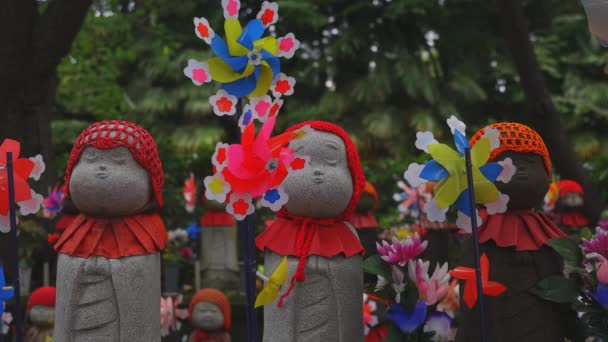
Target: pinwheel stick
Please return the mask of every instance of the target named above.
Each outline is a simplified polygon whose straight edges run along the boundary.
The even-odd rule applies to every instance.
[[[260,272],[258,270],[256,273],[257,277],[258,277],[264,281],[267,282],[271,279]]]
[[[11,234],[13,249],[13,267],[14,271],[12,284],[15,289],[15,302],[14,313],[16,329],[16,342],[22,342],[23,339],[21,323],[22,324],[21,314],[20,287],[18,253],[17,226],[16,228],[16,211],[14,181],[13,157],[12,152],[7,152],[6,160],[7,160],[8,187],[9,201],[9,211]]]
[[[475,258],[475,267],[477,290],[478,296],[477,306],[479,310],[480,334],[482,342],[486,342],[486,331],[484,307],[481,270],[480,261],[479,240],[477,226],[477,220],[476,201],[474,191],[474,186],[472,169],[471,154],[470,148],[465,148],[465,158],[468,187],[467,191],[469,192],[470,208],[470,214],[473,238],[474,242],[473,246]]]
[[[255,212],[245,218],[240,225],[241,242],[244,253],[244,263],[246,307],[246,322],[249,342],[256,342],[259,340],[258,331],[258,323],[256,311],[254,306],[256,294],[256,270],[255,247]],[[237,121],[243,113],[242,98],[237,101]]]

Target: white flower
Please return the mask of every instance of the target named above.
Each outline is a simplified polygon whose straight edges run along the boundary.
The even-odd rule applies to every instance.
[[[278,3],[271,3],[267,1],[264,1],[261,8],[256,17],[260,20],[265,27],[275,24],[278,20]]]
[[[31,189],[31,199],[23,201],[18,202],[19,210],[21,215],[24,216],[37,213],[40,209],[44,198],[42,195],[38,194]]]
[[[215,151],[213,155],[212,156],[212,165],[216,167],[216,171],[219,173],[228,163],[228,154],[229,144],[218,142],[216,145]]]
[[[280,188],[272,189],[268,190],[262,197],[261,204],[264,207],[270,208],[272,211],[277,212],[287,203],[289,198],[287,194],[283,189],[284,188],[278,187]]]
[[[395,299],[396,303],[400,303],[400,299],[401,299],[400,295],[405,289],[407,283],[405,281],[404,283],[405,274],[400,268],[394,265],[392,267],[392,276],[393,282],[392,287],[396,294],[396,298]]]
[[[461,121],[453,115],[451,117],[447,119],[447,123],[451,130],[452,135],[456,130],[460,131],[463,135],[465,135],[466,125]]]
[[[472,225],[470,217],[464,213],[460,211],[458,211],[457,215],[456,226],[461,229],[469,233],[473,232],[472,231],[471,226]],[[477,227],[481,226],[482,222],[482,220],[479,214],[478,210],[475,210],[477,217]]]
[[[279,74],[275,79],[271,87],[272,92],[273,96],[277,98],[283,96],[288,96],[293,94],[296,81],[294,77],[290,77],[283,73],[279,73]]]
[[[379,275],[377,275],[377,282],[375,286],[374,292],[378,292],[384,289],[389,283],[389,281],[383,277]]]
[[[261,97],[250,98],[250,105],[256,119],[263,123],[267,120],[269,111],[272,105],[272,100],[269,95],[265,95]]]
[[[437,144],[438,142],[434,137],[432,133],[433,132],[422,132],[420,131],[416,133],[416,135],[417,139],[415,143],[415,147],[420,150],[425,151],[423,152],[429,153],[428,146],[433,144]]]
[[[212,176],[208,176],[204,178],[205,194],[206,198],[210,200],[214,200],[220,203],[225,203],[227,195],[231,190],[230,184],[225,181],[221,174],[216,174]]]
[[[187,67],[183,71],[184,75],[191,79],[192,83],[197,86],[201,86],[205,83],[208,83],[212,81],[212,77],[211,77],[208,64],[205,62],[200,62],[193,59],[189,59]]]
[[[507,158],[502,161],[497,162],[502,168],[503,166],[503,170],[501,173],[497,178],[497,181],[500,181],[504,183],[508,183],[512,178],[515,174],[517,170],[516,167],[511,159],[512,158]]]
[[[37,181],[41,178],[40,177],[45,170],[46,167],[44,162],[43,159],[42,155],[39,154],[34,157],[28,159],[34,163],[34,167],[31,172],[29,177]]]
[[[488,126],[484,128],[484,133],[482,137],[486,137],[489,138],[490,142],[491,150],[493,150],[499,148],[501,144],[500,141],[500,132],[496,129],[489,126]]]
[[[222,4],[224,17],[226,19],[238,19],[238,16],[241,4],[239,0],[222,0]]]
[[[226,208],[227,212],[229,213],[238,220],[241,221],[249,215],[253,213],[255,208],[252,202],[252,198],[249,194],[243,193],[233,193],[230,197],[230,201]]]
[[[212,105],[214,113],[220,117],[226,115],[231,116],[236,113],[236,105],[238,100],[236,96],[228,94],[224,89],[220,89],[217,93],[209,98],[209,103]]]
[[[510,199],[508,195],[500,193],[498,199],[494,202],[484,204],[487,209],[488,214],[492,215],[501,213],[505,213],[507,210],[507,205]]]
[[[434,198],[427,202],[424,206],[424,211],[427,215],[427,219],[428,218],[430,222],[444,222],[446,219],[446,214],[448,210],[448,208],[442,209],[439,208],[435,199]]]
[[[277,40],[278,54],[279,57],[284,57],[288,59],[292,58],[294,55],[296,50],[298,50],[301,44],[299,40],[294,37],[296,36],[292,33],[289,33],[283,37],[282,37]]]
[[[197,37],[203,40],[208,44],[210,44],[215,35],[215,33],[212,28],[211,28],[207,19],[203,17],[199,18],[195,17],[193,20],[195,28],[195,33]]]
[[[404,176],[405,180],[411,185],[409,186],[416,188],[421,185],[427,182],[428,181],[420,177],[420,173],[421,173],[425,166],[420,164],[415,163],[411,163],[408,167],[409,168],[405,171]]]

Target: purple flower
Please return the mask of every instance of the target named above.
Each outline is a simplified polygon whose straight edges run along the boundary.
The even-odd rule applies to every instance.
[[[428,242],[426,241],[422,242],[418,234],[417,233],[409,237],[403,242],[401,242],[395,238],[393,238],[393,244],[389,244],[385,241],[383,241],[381,246],[377,241],[377,250],[383,260],[392,265],[397,264],[402,267],[410,260],[415,258],[419,255],[426,249]]]
[[[583,239],[582,244],[582,248],[586,255],[587,254],[592,253],[596,253],[603,256],[604,258],[608,259],[608,229],[602,229],[601,227],[597,227],[595,236],[591,239],[587,240],[588,239]]]
[[[590,295],[606,310],[608,310],[608,285],[600,284],[598,284],[598,285],[595,292]]]
[[[426,319],[427,312],[427,308],[425,302],[421,300],[417,302],[413,310],[408,312],[403,306],[396,304],[392,304],[389,311],[385,315],[387,318],[397,325],[402,332],[406,334],[410,334],[423,324]]]

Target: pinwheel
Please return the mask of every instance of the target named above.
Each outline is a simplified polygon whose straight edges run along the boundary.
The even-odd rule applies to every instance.
[[[3,315],[5,302],[13,297],[14,293],[14,289],[6,284],[4,272],[2,265],[0,263],[0,318]]]
[[[271,36],[262,37],[267,28],[278,21],[278,4],[265,1],[256,19],[250,20],[243,29],[238,19],[240,0],[223,0],[225,40],[215,33],[206,18],[194,18],[195,34],[210,46],[215,56],[206,62],[202,62],[190,59],[184,73],[197,86],[210,82],[214,80],[220,83],[224,93],[217,93],[220,97],[211,101],[216,113],[221,116],[223,111],[216,108],[217,101],[222,101],[221,106],[230,106],[227,101],[231,101],[229,96],[239,99],[246,97],[252,98],[264,96],[272,86],[274,97],[293,94],[294,79],[281,74],[279,57],[291,58],[299,47],[300,43],[292,33],[278,39]]]
[[[193,213],[195,208],[196,196],[196,185],[194,175],[192,172],[189,177],[185,182],[183,188],[183,199],[184,197],[186,211],[189,213]]]
[[[241,144],[229,144],[218,143],[212,161],[215,170],[215,174],[204,179],[206,197],[222,203],[228,200],[227,211],[237,219],[242,220],[254,211],[253,198],[261,197],[261,205],[277,211],[287,202],[287,195],[280,186],[289,172],[303,170],[308,164],[306,159],[296,157],[292,149],[286,147],[291,140],[300,138],[309,132],[310,128],[306,127],[292,133],[287,133],[271,138],[271,133],[277,119],[273,118],[266,121],[256,137],[253,123],[249,124],[242,135]]]
[[[412,186],[417,187],[427,182],[437,182],[434,188],[434,198],[425,205],[425,210],[431,222],[445,221],[445,214],[450,206],[454,205],[459,211],[458,227],[464,229],[470,229],[470,216],[473,211],[471,205],[471,194],[469,190],[467,169],[465,161],[465,150],[470,150],[472,168],[471,169],[474,189],[470,189],[474,194],[475,202],[486,206],[490,214],[506,212],[509,197],[500,193],[493,182],[500,181],[507,183],[515,173],[515,167],[510,159],[498,162],[488,162],[491,151],[499,147],[500,143],[497,130],[489,128],[485,129],[485,134],[472,149],[465,135],[465,124],[453,116],[446,120],[452,132],[457,150],[436,141],[431,132],[417,132],[416,147],[430,154],[433,159],[425,165],[414,163],[410,164],[404,176]],[[481,224],[480,218],[477,223]]]
[[[186,228],[186,231],[191,241],[198,241],[198,238],[203,228],[197,221],[194,221],[191,225]]]
[[[458,267],[449,272],[455,279],[465,280],[463,299],[468,308],[472,308],[478,300],[478,293],[475,269],[467,267]],[[489,260],[485,253],[481,256],[480,261],[482,280],[482,291],[483,295],[492,296],[497,296],[501,294],[506,290],[505,286],[498,282],[492,281],[489,280],[489,271],[490,265]]]
[[[47,218],[52,218],[56,216],[62,209],[64,197],[65,197],[59,185],[57,185],[49,191],[48,195],[44,199],[42,203],[44,210],[44,216]]]
[[[403,192],[393,194],[393,199],[397,202],[399,202],[398,209],[402,217],[409,214],[413,217],[418,217],[422,208],[424,208],[424,204],[430,200],[431,196],[426,190],[426,186],[420,186],[416,188],[412,188],[407,185],[404,182],[400,181],[396,184]]]
[[[188,318],[188,311],[185,309],[180,309],[178,308],[181,303],[182,299],[182,295],[178,295],[174,300],[172,297],[163,298],[161,295],[160,302],[160,315],[161,319],[160,323],[161,329],[160,335],[163,337],[169,335],[172,331],[176,331],[180,329],[181,325],[180,319],[182,320]]]
[[[255,308],[271,303],[277,298],[281,288],[285,282],[287,278],[288,274],[288,270],[287,257],[283,257],[279,263],[276,268],[269,277],[267,277],[258,271],[257,276],[267,282],[257,297],[255,303]]]
[[[28,178],[38,180],[45,169],[45,165],[40,154],[32,158],[19,158],[20,152],[20,142],[9,139],[5,139],[0,147],[0,232],[7,233],[11,229],[9,221],[9,206],[7,158],[7,153],[11,151],[12,155],[14,182],[14,202],[19,205],[21,215],[28,215],[38,212],[43,201],[43,196],[33,191],[28,183]]]

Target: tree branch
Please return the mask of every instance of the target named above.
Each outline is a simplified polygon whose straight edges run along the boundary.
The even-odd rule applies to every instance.
[[[598,190],[590,181],[581,164],[577,162],[577,157],[571,144],[565,136],[560,116],[553,103],[530,39],[530,33],[520,0],[497,0],[503,24],[505,37],[508,41],[513,60],[518,71],[526,97],[529,123],[541,134],[551,153],[551,157],[557,170],[563,178],[575,180],[582,184],[585,191],[585,203],[584,212],[592,222],[596,222],[603,207],[602,201]]]
[[[56,66],[60,63],[61,59],[69,53],[73,41],[80,30],[92,1],[93,0],[50,0],[46,10],[39,20],[35,28],[32,46],[35,58],[34,60],[37,71],[44,74],[54,71]]]

